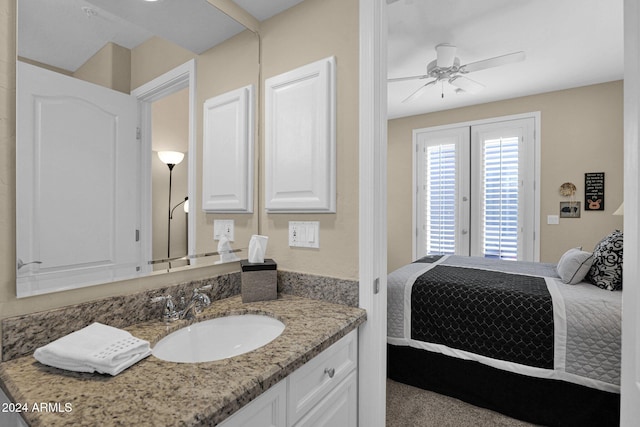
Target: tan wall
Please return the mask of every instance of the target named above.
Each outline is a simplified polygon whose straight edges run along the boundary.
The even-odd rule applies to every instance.
[[[188,193],[188,124],[189,92],[186,88],[152,103],[152,133],[153,137],[151,158],[152,172],[152,258],[156,260],[167,258],[167,237],[169,178],[169,168],[158,158],[157,151],[177,151],[185,153],[185,159],[180,163],[174,166],[171,176],[172,186],[172,197],[171,204],[172,208],[184,200]],[[175,209],[171,222],[171,257],[180,257],[188,254],[187,228],[187,216],[184,212],[183,205]]]
[[[98,51],[73,73],[73,77],[104,86],[127,94],[130,92],[131,76],[131,53],[129,49],[110,42]]]
[[[541,200],[540,261],[556,263],[568,248],[580,246],[590,251],[602,237],[617,228],[622,230],[622,217],[610,215],[619,207],[623,197],[623,85],[621,81],[560,91],[463,108],[404,118],[388,121],[388,267],[391,271],[411,261],[412,247],[412,130],[415,129],[536,111],[541,111],[541,165],[540,194]],[[585,172],[605,172],[605,211],[583,211],[580,219],[560,219],[560,225],[546,225],[547,215],[558,215],[560,201],[566,200],[558,194],[560,184],[569,181],[577,186],[576,199],[584,202],[584,176]]]
[[[215,219],[234,220],[235,233],[235,239],[231,246],[236,249],[247,248],[250,237],[258,232],[258,193],[254,190],[254,213],[240,214],[205,214],[201,209],[202,181],[202,168],[201,161],[203,153],[202,145],[203,135],[203,127],[202,122],[204,102],[210,98],[252,84],[257,92],[259,77],[259,67],[258,63],[259,51],[258,37],[253,32],[245,31],[231,39],[213,48],[199,56],[197,62],[197,103],[196,116],[198,124],[197,129],[197,136],[198,144],[196,153],[198,172],[196,177],[198,205],[193,207],[196,211],[196,227],[198,231],[196,242],[197,252],[202,253],[217,250],[218,242],[213,240],[213,223]],[[254,161],[254,188],[257,188],[258,176],[258,170],[257,161]],[[253,151],[258,151],[257,130],[257,125],[254,136],[255,145]],[[246,251],[238,255],[247,258]],[[258,114],[254,114],[256,122]]]
[[[261,233],[269,236],[268,257],[274,258],[283,269],[350,279],[358,279],[358,106],[358,43],[359,39],[358,4],[356,0],[308,0],[263,23],[261,29],[263,53],[262,60],[262,75],[265,79],[320,59],[331,56],[336,56],[337,77],[337,214],[266,214],[261,211]],[[319,249],[289,248],[288,243],[288,221],[320,221]]]

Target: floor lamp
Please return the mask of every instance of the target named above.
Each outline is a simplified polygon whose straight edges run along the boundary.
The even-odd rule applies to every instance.
[[[184,153],[172,151],[159,151],[158,156],[162,162],[168,166],[170,174],[169,175],[168,215],[168,224],[167,231],[168,235],[167,240],[167,258],[170,259],[170,251],[171,229],[171,220],[172,208],[171,204],[172,176],[172,171],[174,166],[178,164],[182,161],[184,157]]]

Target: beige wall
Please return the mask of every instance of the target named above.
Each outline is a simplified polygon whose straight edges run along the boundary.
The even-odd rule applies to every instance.
[[[171,204],[172,208],[184,200],[188,193],[188,165],[189,101],[189,92],[186,88],[152,103],[152,136],[153,134],[151,161],[152,187],[152,258],[157,260],[167,258],[167,237],[169,178],[169,168],[158,158],[157,151],[177,151],[185,153],[185,159],[174,167],[171,174],[172,188],[172,197]],[[187,217],[182,206],[175,209],[171,222],[171,246],[170,257],[180,257],[188,254],[187,228]],[[166,265],[161,264],[157,266],[165,269]]]
[[[73,77],[84,80],[128,94],[130,90],[131,78],[131,53],[129,49],[110,42],[97,52],[73,73]]]
[[[357,279],[358,253],[358,102],[358,17],[357,0],[308,0],[294,8],[263,23],[262,79],[331,55],[337,56],[338,90],[337,152],[338,158],[338,213],[330,215],[262,215],[262,233],[270,236],[268,256],[276,259],[283,269]],[[237,263],[176,272],[16,300],[15,250],[15,1],[0,0],[0,318],[35,312],[112,296],[125,294],[237,270]],[[198,56],[155,37],[131,52],[131,89],[135,88],[193,58],[197,59],[197,155],[201,157],[202,135],[202,104],[208,98],[245,85],[258,83],[258,43],[255,33],[244,32]],[[197,218],[199,234],[206,237],[197,241],[198,252],[218,247],[211,237],[213,218],[236,219],[236,247],[246,246],[251,234],[258,231],[258,213],[262,204],[257,204],[260,191],[255,191],[255,214],[235,215],[205,215],[200,212]],[[287,223],[289,219],[321,221],[320,250],[290,250],[287,243]],[[201,169],[197,173],[197,196],[201,193]],[[263,170],[258,149],[256,170]]]
[[[412,250],[412,130],[428,127],[537,111],[541,111],[541,146],[540,213],[541,219],[540,242],[540,261],[555,263],[568,248],[580,246],[590,251],[602,237],[617,228],[622,229],[622,217],[611,215],[622,202],[623,186],[623,86],[620,81],[554,92],[463,108],[404,118],[388,121],[388,267],[391,271],[411,261]],[[560,219],[560,225],[546,225],[547,215],[558,215],[560,201],[566,200],[559,195],[558,190],[561,184],[568,181],[573,182],[577,188],[576,199],[584,202],[584,176],[585,172],[605,172],[605,211],[583,211],[580,219]]]
[[[337,77],[337,214],[266,214],[261,212],[261,233],[269,236],[268,256],[274,258],[283,269],[350,279],[358,279],[358,106],[358,68],[359,50],[358,2],[354,0],[308,0],[263,23],[261,29],[263,53],[262,60],[262,75],[265,79],[311,62],[330,56],[336,56]],[[319,249],[289,248],[288,243],[288,221],[320,221]]]

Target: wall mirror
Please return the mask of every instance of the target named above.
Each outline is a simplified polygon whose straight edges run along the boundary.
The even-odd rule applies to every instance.
[[[157,2],[114,0],[18,0],[17,47],[16,227],[17,295],[22,297],[106,283],[174,269],[210,265],[220,261],[212,235],[213,217],[198,218],[200,185],[196,182],[201,175],[199,129],[202,125],[200,104],[194,73],[198,56],[227,39],[246,30],[243,26],[206,2]],[[193,73],[186,78],[179,69],[173,85],[140,91],[148,82],[133,82],[131,52],[152,38],[160,38],[192,53],[194,60],[184,66]],[[157,152],[182,152],[182,159],[171,159]],[[147,145],[140,142],[140,131],[152,134]],[[232,247],[243,252],[247,242],[235,241]],[[200,238],[212,241],[201,245]],[[64,97],[58,91],[65,86]],[[251,226],[254,221],[240,221]]]

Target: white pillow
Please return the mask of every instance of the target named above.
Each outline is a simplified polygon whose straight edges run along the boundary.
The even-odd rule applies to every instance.
[[[571,284],[571,285],[579,283],[585,278],[591,267],[594,259],[592,254],[594,253],[582,251],[581,248],[572,248],[563,254],[556,267],[557,272],[563,283]]]

